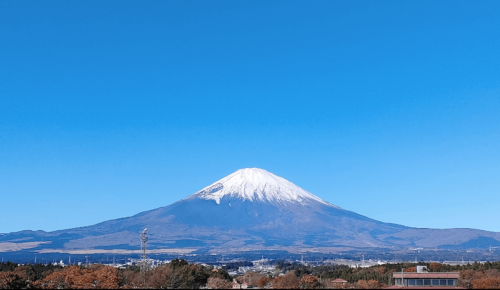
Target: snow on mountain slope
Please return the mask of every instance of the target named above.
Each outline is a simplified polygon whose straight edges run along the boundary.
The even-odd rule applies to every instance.
[[[141,245],[137,233],[147,227],[150,232],[150,244],[156,249],[192,247],[202,249],[259,251],[268,249],[290,251],[313,248],[330,252],[333,247],[348,249],[404,249],[410,247],[441,247],[455,249],[472,248],[484,248],[500,244],[500,233],[482,231],[471,229],[448,229],[444,230],[411,228],[400,225],[381,222],[335,206],[306,191],[290,182],[264,170],[255,168],[248,168],[239,170],[186,198],[170,205],[139,213],[134,216],[112,220],[89,226],[51,232],[41,232],[25,231],[0,235],[0,242],[35,242],[40,244],[28,251],[65,251],[87,249],[135,249]]]
[[[237,171],[210,185],[204,188],[200,191],[194,194],[200,198],[208,200],[214,200],[218,205],[223,197],[229,197],[252,201],[257,201],[271,203],[295,202],[304,205],[314,202],[318,202],[332,207],[339,208],[306,191],[287,180],[262,169],[256,168],[245,168]]]

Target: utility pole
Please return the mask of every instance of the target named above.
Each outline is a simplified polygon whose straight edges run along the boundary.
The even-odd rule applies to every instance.
[[[86,267],[90,266],[89,265],[88,258],[90,256],[87,255],[85,256],[86,260]]]

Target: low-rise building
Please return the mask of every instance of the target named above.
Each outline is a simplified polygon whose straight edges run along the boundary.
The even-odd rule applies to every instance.
[[[407,288],[416,287],[420,288],[425,287],[458,287],[458,280],[460,276],[459,272],[424,272],[420,273],[416,272],[401,272],[393,274],[394,284],[394,288],[403,287],[409,287]]]
[[[235,289],[241,289],[241,284],[235,279],[233,279],[233,281],[232,288]]]
[[[335,289],[344,288],[348,281],[339,278],[334,280],[332,279],[331,279],[327,282],[328,286]]]

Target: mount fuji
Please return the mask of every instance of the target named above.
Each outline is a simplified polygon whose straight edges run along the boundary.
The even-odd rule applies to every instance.
[[[148,246],[153,252],[191,252],[201,250],[239,251],[280,250],[295,252],[299,250],[311,250],[319,252],[331,252],[354,249],[402,249],[410,247],[435,248],[483,248],[500,245],[500,233],[471,229],[425,229],[408,227],[401,225],[381,222],[336,206],[310,193],[287,180],[262,169],[254,168],[246,168],[237,171],[206,187],[182,200],[167,206],[140,213],[134,216],[107,221],[95,225],[51,232],[37,231],[24,231],[5,234],[0,234],[0,251],[30,251],[40,253],[116,253],[138,249],[140,242],[137,233],[147,227],[150,234]]]

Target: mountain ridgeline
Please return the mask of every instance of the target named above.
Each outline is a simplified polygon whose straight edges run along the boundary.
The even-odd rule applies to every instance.
[[[138,232],[147,227],[150,234],[148,246],[154,251],[181,249],[192,251],[204,250],[245,251],[278,250],[293,252],[300,250],[311,250],[325,252],[359,249],[404,249],[410,247],[455,249],[474,248],[483,248],[500,245],[500,233],[471,229],[424,229],[407,227],[402,225],[380,222],[329,203],[286,180],[262,169],[249,168],[239,170],[192,195],[171,205],[140,213],[131,217],[107,221],[90,226],[51,232],[35,231],[24,231],[0,235],[0,245],[18,245],[13,249],[40,252],[75,252],[85,250],[136,250],[140,244]]]

